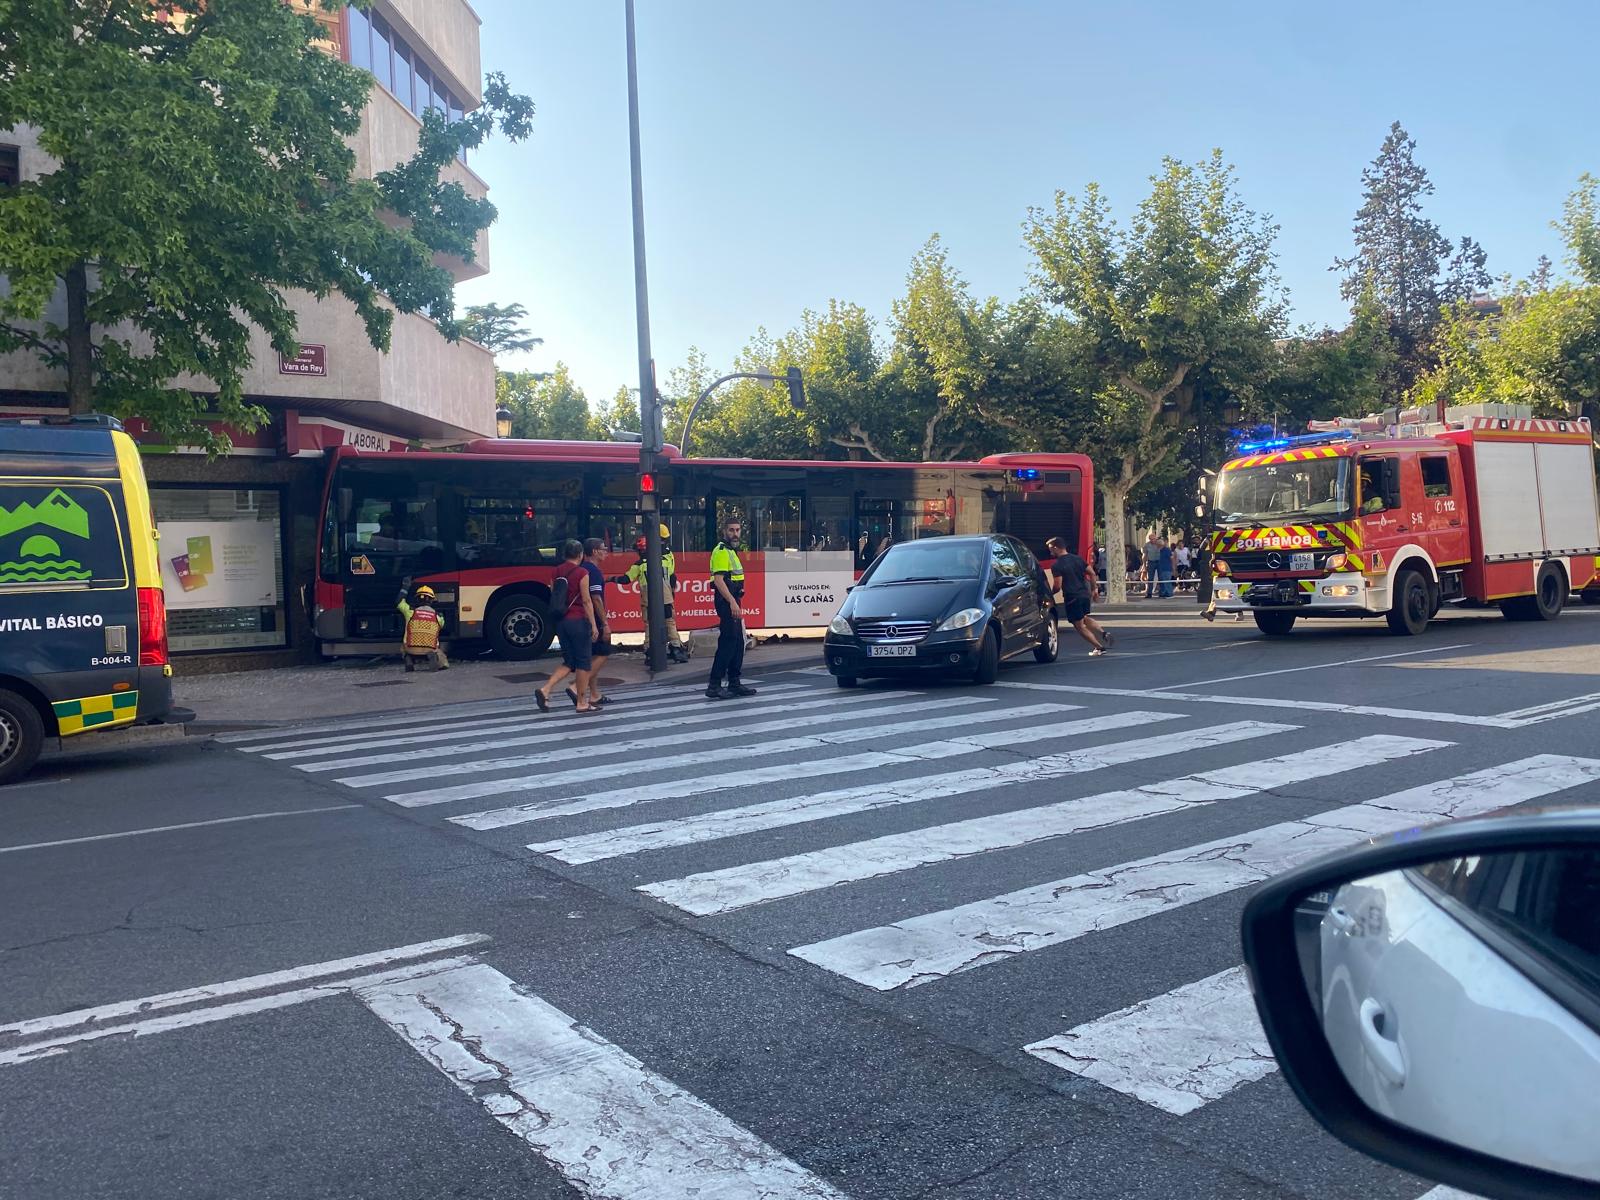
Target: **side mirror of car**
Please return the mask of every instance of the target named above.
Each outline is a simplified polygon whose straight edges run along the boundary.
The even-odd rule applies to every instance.
[[[1335,856],[1270,881],[1249,901],[1241,921],[1244,953],[1261,1022],[1287,1082],[1315,1119],[1344,1142],[1384,1162],[1482,1196],[1524,1200],[1557,1200],[1600,1195],[1600,873],[1600,809],[1563,809],[1457,822]]]

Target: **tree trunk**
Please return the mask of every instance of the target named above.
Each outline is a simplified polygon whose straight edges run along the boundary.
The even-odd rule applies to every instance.
[[[75,415],[88,413],[93,410],[93,349],[87,311],[89,294],[86,263],[79,261],[68,268],[65,277],[67,308],[66,343],[67,349],[69,413]]]
[[[1127,581],[1125,535],[1125,503],[1129,489],[1119,482],[1100,484],[1103,500],[1107,561],[1106,604],[1121,605],[1127,603]],[[1090,547],[1090,562],[1094,552]]]

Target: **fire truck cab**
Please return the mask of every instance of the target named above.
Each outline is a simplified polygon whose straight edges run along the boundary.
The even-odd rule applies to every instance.
[[[1395,633],[1417,635],[1446,602],[1470,607],[1497,604],[1509,620],[1550,620],[1558,616],[1572,591],[1589,603],[1600,603],[1600,511],[1597,506],[1594,449],[1588,421],[1446,414],[1445,422],[1376,426],[1376,418],[1272,444],[1227,463],[1218,475],[1210,549],[1218,612],[1250,612],[1264,633],[1283,636],[1302,618],[1383,616]]]

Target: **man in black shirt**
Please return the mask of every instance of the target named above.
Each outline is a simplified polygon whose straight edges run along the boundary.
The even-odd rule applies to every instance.
[[[1098,580],[1084,559],[1066,547],[1061,538],[1053,537],[1046,542],[1046,549],[1053,557],[1051,568],[1053,593],[1059,597],[1066,618],[1078,634],[1093,647],[1091,656],[1101,656],[1113,643],[1113,636],[1090,616],[1093,595]]]

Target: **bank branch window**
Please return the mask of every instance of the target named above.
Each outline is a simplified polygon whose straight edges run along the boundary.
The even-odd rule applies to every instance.
[[[152,504],[159,532],[158,551],[168,617],[169,644],[173,652],[283,647],[288,644],[282,525],[282,497],[279,489],[180,488],[151,487]]]

